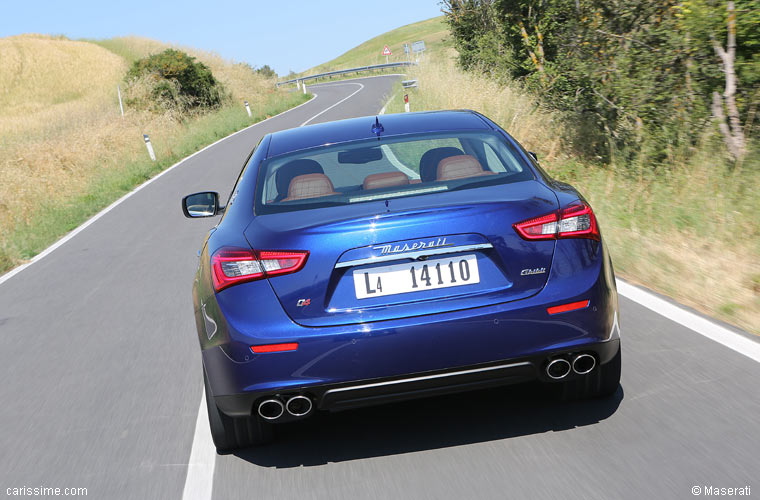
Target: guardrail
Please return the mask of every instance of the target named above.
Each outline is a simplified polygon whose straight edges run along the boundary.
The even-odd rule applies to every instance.
[[[397,62],[393,63],[390,63],[358,67],[349,69],[332,71],[318,74],[301,77],[281,82],[276,83],[277,86],[294,83],[301,82],[308,80],[337,75],[356,72],[399,67],[412,66],[417,65],[417,63],[411,62]]]

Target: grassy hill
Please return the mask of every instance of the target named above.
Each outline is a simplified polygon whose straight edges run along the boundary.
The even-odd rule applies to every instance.
[[[180,159],[223,136],[302,102],[308,97],[301,94],[275,90],[273,81],[253,72],[249,66],[225,60],[216,54],[180,47],[209,66],[232,96],[227,105],[213,112],[179,117],[126,108],[124,118],[120,114],[116,90],[133,60],[165,49],[170,46],[154,40],[132,37],[93,41],[30,34],[0,39],[0,144],[0,273],[28,259],[130,189]],[[148,159],[142,136],[143,132],[150,135],[159,161],[153,162]],[[254,116],[250,119],[241,104],[244,99],[249,101]]]
[[[423,40],[426,45],[426,56],[434,55],[443,49],[445,40],[448,36],[448,28],[445,23],[443,16],[433,18],[404,26],[385,33],[369,40],[355,47],[338,57],[304,72],[304,75],[313,74],[332,70],[345,69],[353,67],[385,63],[387,59],[381,54],[384,45],[388,45],[392,52],[388,59],[391,62],[406,61],[406,56],[403,50],[403,44],[407,42],[410,46],[413,42]]]
[[[127,65],[123,59],[95,45],[83,42],[52,38],[40,35],[24,35],[0,39],[0,59],[4,68],[0,73],[0,136],[4,146],[22,136],[32,139],[53,134],[60,125],[55,120],[61,116],[73,115],[84,120],[91,114],[100,112],[104,106],[110,106],[109,96],[126,71]]]

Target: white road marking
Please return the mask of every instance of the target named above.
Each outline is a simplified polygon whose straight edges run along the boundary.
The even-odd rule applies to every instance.
[[[378,114],[382,115],[385,114],[387,108],[390,104],[397,94],[393,94],[388,100],[385,104],[381,109]]]
[[[212,498],[216,451],[210,431],[207,409],[205,402],[205,390],[203,390],[200,405],[197,417],[191,452],[188,464],[188,470],[182,496],[182,500],[207,500]]]
[[[342,103],[352,97],[359,92],[364,89],[364,85],[359,83],[340,83],[334,85],[358,85],[360,88],[348,96],[325,109],[318,113],[301,124],[299,127],[303,127],[316,118],[326,112]]]
[[[420,179],[419,174],[410,169],[400,162],[388,145],[385,144],[381,146],[381,149],[384,153],[392,165],[409,177],[416,179]]]
[[[683,308],[673,304],[649,292],[617,279],[616,281],[619,294],[644,306],[658,314],[754,360],[760,363],[760,343],[708,320]]]

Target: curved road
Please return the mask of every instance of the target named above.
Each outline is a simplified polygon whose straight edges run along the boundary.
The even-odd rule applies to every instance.
[[[531,386],[486,391],[320,416],[302,423],[283,425],[276,444],[217,457],[208,449],[206,422],[198,417],[202,391],[200,363],[190,292],[197,250],[211,222],[184,220],[179,207],[181,195],[205,188],[228,193],[249,151],[265,133],[290,127],[376,113],[389,95],[394,75],[310,86],[317,97],[304,105],[242,131],[189,158],[127,198],[33,265],[0,279],[0,367],[0,493],[15,487],[87,487],[90,498],[180,499],[185,498],[351,498],[602,498],[692,498],[692,486],[760,488],[760,363],[622,296],[620,315],[624,353],[622,388],[612,400],[556,404]],[[188,467],[192,451],[195,465]]]

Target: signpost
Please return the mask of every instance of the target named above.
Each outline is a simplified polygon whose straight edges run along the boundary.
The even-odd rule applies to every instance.
[[[424,41],[417,41],[412,44],[412,52],[414,53],[416,62],[419,62],[419,59],[422,53],[426,50],[425,43]]]
[[[392,53],[388,46],[389,45],[385,45],[383,50],[381,54],[386,56],[386,63],[388,63],[388,56],[392,55]]]
[[[409,62],[410,58],[410,48],[408,43],[404,43],[403,47],[405,55],[407,56],[407,59]]]

